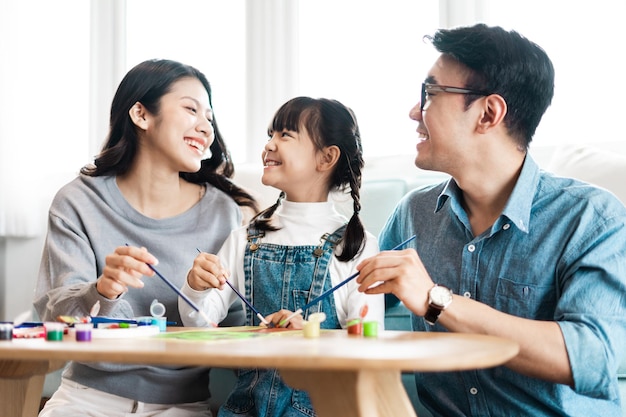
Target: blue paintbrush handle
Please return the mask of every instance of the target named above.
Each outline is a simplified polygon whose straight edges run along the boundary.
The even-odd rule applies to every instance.
[[[150,264],[146,263],[147,266],[164,282],[180,297],[191,307],[206,321],[208,325],[210,325],[217,328],[217,324],[209,320],[208,316],[190,299],[177,287],[170,281],[164,276],[160,273]],[[126,246],[130,246],[127,244],[126,242]]]
[[[263,316],[245,297],[231,284],[229,280],[226,280],[226,283],[236,294],[255,314],[261,321],[264,324],[269,325],[269,323]],[[200,249],[196,248],[199,253],[201,253]]]
[[[285,319],[281,320],[278,326],[282,327],[294,317],[298,314],[300,314],[319,302],[345,284],[359,275],[359,272],[356,272],[335,286],[326,291],[316,298],[302,307],[298,309],[293,313]],[[413,236],[404,241],[390,250],[397,250],[411,241],[417,237],[414,234]]]
[[[133,319],[127,319],[117,318],[107,317],[97,316],[95,317],[91,317],[90,322],[96,325],[98,324],[109,323],[118,323],[137,324],[137,321]]]
[[[243,295],[231,284],[229,280],[226,280],[226,283],[239,297],[254,313],[258,315],[260,313]]]
[[[306,311],[309,308],[318,303],[335,291],[359,275],[359,271],[354,273],[347,278],[335,286],[326,291],[304,306],[302,307],[302,311]],[[417,237],[414,234],[413,236],[404,241],[390,250],[396,250],[405,245]]]
[[[159,272],[150,264],[146,263],[147,266],[160,278],[179,296],[191,307],[197,312],[201,314],[202,313],[198,306],[184,294],[180,290],[179,288],[175,286],[175,285]],[[127,243],[126,246],[130,246]]]
[[[201,314],[201,311],[197,305],[190,299],[186,295],[182,293],[178,287],[177,287],[170,281],[160,273],[151,265],[147,264],[149,268],[153,270],[169,287],[191,307],[197,312]]]

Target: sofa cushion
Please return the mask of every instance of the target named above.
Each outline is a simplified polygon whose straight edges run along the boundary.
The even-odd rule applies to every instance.
[[[575,178],[598,186],[608,190],[614,194],[626,205],[626,180],[626,153],[613,152],[590,146],[578,145],[574,146],[562,146],[557,148],[548,166],[547,170],[561,176]]]
[[[407,185],[405,179],[394,178],[363,181],[360,192],[361,198],[360,200],[362,208],[360,214],[361,219],[366,229],[373,234],[377,236],[391,214],[399,200],[403,197],[407,190]],[[353,209],[353,200],[349,194],[336,192],[331,195],[335,202],[337,210],[348,218],[352,217]]]

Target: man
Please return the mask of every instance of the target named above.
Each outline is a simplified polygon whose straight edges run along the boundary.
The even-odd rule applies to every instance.
[[[611,193],[571,179],[558,178],[540,170],[527,151],[535,130],[553,95],[554,71],[550,59],[540,47],[513,31],[481,25],[439,31],[429,39],[440,54],[423,83],[421,101],[411,110],[410,117],[418,122],[417,167],[450,173],[450,181],[410,193],[400,202],[380,234],[380,248],[387,249],[416,233],[415,249],[382,252],[358,265],[361,292],[395,294],[413,313],[413,328],[418,331],[448,331],[494,335],[518,341],[521,352],[504,366],[485,370],[415,375],[420,399],[436,416],[621,416],[616,373],[626,345],[626,209]]]

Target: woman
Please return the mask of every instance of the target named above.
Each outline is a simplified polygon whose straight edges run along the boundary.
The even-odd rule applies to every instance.
[[[182,273],[193,260],[197,245],[217,251],[232,229],[241,225],[243,217],[239,205],[257,210],[252,196],[230,182],[234,170],[213,114],[210,85],[204,75],[192,67],[168,60],[149,60],[131,69],[121,82],[112,103],[109,138],[93,164],[83,168],[80,175],[57,193],[50,208],[48,228],[34,304],[42,320],[55,320],[59,315],[86,316],[98,301],[101,315],[124,318],[148,315],[151,302],[157,299],[166,306],[167,320],[182,323],[177,308],[177,294],[156,277],[143,280],[143,276],[153,277],[154,273],[146,264],[157,265],[162,274],[182,286]],[[133,413],[155,416],[209,416],[208,369],[71,362],[63,374],[61,386],[47,403],[40,416],[62,416],[75,415],[112,416]]]

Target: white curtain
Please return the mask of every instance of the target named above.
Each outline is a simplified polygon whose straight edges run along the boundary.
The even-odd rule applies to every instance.
[[[261,148],[267,139],[264,133],[275,111],[286,101],[295,95],[298,82],[298,1],[288,0],[246,0],[246,122],[246,136],[249,142],[246,148],[246,161],[259,161]]]
[[[89,3],[79,0],[52,1],[48,0],[9,0],[0,2],[0,236],[31,237],[45,232],[46,210],[55,190],[75,174],[80,167],[88,161],[89,57]]]
[[[314,68],[304,47],[325,33],[326,17],[309,22],[301,12],[315,0],[245,0],[245,27],[222,7],[233,0],[203,0],[207,22],[195,36],[206,36],[206,48],[193,44],[190,52],[207,59],[207,68],[226,68],[236,75],[236,81],[224,80],[215,75],[214,98],[220,98],[220,123],[242,162],[256,161],[266,138],[264,132],[274,111],[286,100],[298,94],[335,96],[346,83],[371,94],[364,99],[348,97],[360,120],[363,136],[371,141],[367,149],[401,153],[404,145],[412,151],[413,129],[406,114],[417,98],[418,87],[425,74],[422,65],[430,65],[431,60],[419,58],[415,63],[406,57],[414,57],[422,34],[431,32],[430,26],[452,27],[481,21],[516,29],[544,46],[553,59],[558,74],[555,99],[538,130],[533,146],[578,142],[617,142],[626,147],[626,138],[620,124],[626,84],[619,81],[626,68],[621,59],[625,38],[626,0],[573,1],[565,3],[536,0],[438,0],[439,22],[432,13],[410,13],[411,23],[400,24],[420,34],[407,36],[390,30],[384,24],[398,25],[399,19],[382,18],[370,29],[380,35],[380,43],[398,48],[397,56],[385,59],[365,48],[349,50],[365,64],[353,71],[354,77],[325,76]],[[115,89],[128,67],[138,59],[127,52],[127,33],[138,25],[127,20],[127,0],[4,0],[0,2],[0,236],[36,236],[45,232],[46,210],[54,193],[97,153],[107,132],[109,107]],[[336,17],[347,34],[354,35],[354,20],[360,18],[355,6]],[[155,25],[153,11],[165,2],[152,0],[139,10],[139,18]],[[166,3],[184,13],[196,13],[200,3],[189,0]],[[380,109],[400,101],[402,110],[394,111],[402,121],[380,116]],[[210,21],[221,16],[232,29],[226,37]],[[363,2],[355,4],[373,4],[390,12],[403,2]],[[226,53],[240,53],[245,48],[245,63],[222,57]],[[321,50],[316,63],[333,67],[327,51]],[[381,60],[384,69],[369,76],[370,63]],[[170,54],[161,41],[149,51]],[[224,116],[231,117],[238,125],[234,135]],[[234,47],[232,37],[245,31],[245,41],[238,39]],[[406,104],[391,93],[405,91]],[[147,46],[151,38],[147,32],[138,45]],[[389,93],[379,100],[373,94],[379,90]],[[337,12],[340,2],[327,13]],[[133,0],[128,8],[143,3]],[[233,102],[224,106],[225,96]]]

